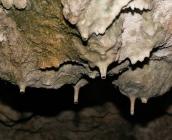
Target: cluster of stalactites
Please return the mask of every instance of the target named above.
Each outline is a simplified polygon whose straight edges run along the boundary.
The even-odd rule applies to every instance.
[[[76,24],[81,34],[82,38],[86,40],[94,33],[97,35],[102,34],[104,34],[106,30],[112,23],[122,10],[126,9],[127,8],[131,8],[132,10],[136,9],[145,10],[151,9],[152,5],[152,0],[121,0],[104,0],[100,1],[94,0],[62,0],[62,3],[64,7],[63,12],[64,15],[66,19],[70,21],[72,24]]]
[[[143,66],[141,70],[136,69],[132,70],[132,69],[120,75],[119,78],[112,84],[118,85],[122,93],[129,97],[131,104],[131,109],[130,111],[133,116],[134,112],[134,106],[136,98],[140,98],[143,103],[147,103],[148,99],[156,95],[161,95],[168,91],[172,85],[171,67],[172,57],[172,53],[171,49],[172,43],[172,0],[104,0],[100,1],[94,0],[60,0],[62,1],[64,17],[72,24],[76,25],[83,39],[88,41],[87,51],[83,54],[85,60],[87,60],[89,65],[98,67],[102,78],[106,77],[108,66],[114,62],[118,63],[120,65],[128,59],[131,67],[139,62],[143,62]],[[149,65],[145,66],[144,65],[145,58],[149,58]],[[78,97],[78,84],[75,96]],[[114,72],[118,69],[114,67]],[[152,60],[155,56],[156,60]],[[156,62],[157,58],[160,61]],[[147,76],[147,79],[144,77]]]
[[[161,13],[165,11],[168,12],[171,6],[162,6],[158,7],[161,0],[122,0],[124,1],[116,0],[105,0],[101,1],[91,0],[61,0],[63,7],[63,13],[66,19],[77,27],[83,39],[87,40],[89,47],[87,52],[84,58],[91,65],[99,68],[100,74],[105,77],[109,65],[114,62],[121,62],[128,58],[131,62],[131,64],[135,64],[139,61],[142,62],[146,57],[150,57],[150,54],[153,49],[158,46],[161,42],[165,41],[165,33],[162,26],[165,26],[161,23],[157,22],[157,16],[159,13],[158,9],[160,9]],[[167,5],[167,3],[171,3],[167,0],[162,5]],[[169,18],[172,14],[168,13]],[[129,9],[127,12],[124,10]]]
[[[12,73],[14,82],[19,85],[20,92],[24,94],[26,86],[40,88],[52,88],[57,89],[66,84],[74,84],[74,103],[77,104],[79,99],[79,90],[89,82],[83,78],[83,75],[87,75],[90,78],[94,78],[100,75],[104,80],[111,70],[113,75],[116,74],[120,75],[118,79],[112,82],[114,85],[118,85],[122,93],[129,97],[131,102],[131,114],[134,114],[134,105],[137,98],[141,99],[143,103],[146,103],[149,98],[157,94],[160,95],[164,94],[171,86],[172,80],[172,69],[171,65],[172,59],[172,32],[172,4],[171,0],[99,0],[62,0],[64,17],[68,20],[76,25],[80,32],[82,37],[88,41],[86,46],[73,39],[73,45],[67,41],[70,47],[78,51],[73,52],[79,56],[79,61],[84,59],[84,61],[79,62],[79,65],[65,64],[65,60],[78,63],[78,61],[73,61],[71,57],[67,58],[70,54],[64,54],[68,52],[67,47],[62,47],[65,51],[62,50],[56,53],[65,57],[57,59],[58,56],[53,56],[53,64],[52,65],[48,58],[48,67],[58,67],[58,71],[50,70],[41,71],[36,64],[37,57],[31,47],[25,42],[19,42],[18,40],[22,41],[20,33],[17,29],[15,22],[7,16],[5,10],[0,9],[0,16],[5,15],[1,20],[0,26],[2,31],[0,34],[0,42],[7,42],[7,47],[1,48],[0,56],[2,60],[0,62],[0,68],[1,78],[4,73],[5,80],[13,81],[6,76]],[[26,0],[1,0],[2,6],[9,10],[12,6],[14,6],[19,9],[25,8],[28,1]],[[139,61],[143,62],[147,56],[150,59],[149,64],[144,66],[140,69],[138,68],[134,69],[130,68]],[[9,56],[19,64],[17,66],[12,64],[11,60],[7,59]],[[111,63],[115,62],[116,66],[109,71],[108,67]],[[98,72],[94,67],[99,68],[100,74]],[[36,23],[38,28],[40,24]],[[8,32],[6,31],[6,27],[8,27]],[[62,35],[63,41],[66,41]],[[157,61],[151,60],[152,59],[157,59]],[[59,64],[56,60],[60,60]],[[45,50],[39,50],[42,52]],[[123,71],[125,68],[125,74]],[[166,62],[167,60],[171,62]]]

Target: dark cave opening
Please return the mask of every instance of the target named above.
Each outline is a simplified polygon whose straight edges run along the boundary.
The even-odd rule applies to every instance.
[[[81,89],[79,99],[79,104],[75,105],[73,102],[73,89],[72,85],[66,85],[57,90],[51,89],[46,89],[26,88],[26,92],[20,95],[18,87],[5,81],[0,81],[0,96],[1,102],[6,104],[11,107],[11,108],[20,112],[31,112],[34,114],[27,118],[22,119],[16,122],[12,125],[4,125],[4,123],[0,123],[0,129],[3,133],[0,134],[0,139],[15,140],[23,140],[27,134],[29,140],[59,140],[67,140],[74,139],[83,140],[87,139],[92,140],[112,140],[115,138],[119,140],[135,140],[139,139],[147,140],[147,134],[151,139],[156,140],[155,131],[159,131],[163,130],[159,137],[160,139],[164,133],[167,133],[166,139],[171,136],[170,130],[171,126],[171,116],[166,112],[172,103],[171,101],[172,97],[171,91],[165,94],[161,97],[156,97],[149,100],[147,104],[142,104],[139,98],[136,102],[135,107],[135,115],[131,116],[129,112],[130,103],[128,98],[120,93],[117,87],[112,86],[110,78],[106,80],[102,80],[97,78]],[[6,136],[8,132],[10,132],[8,138]],[[107,105],[109,102],[113,107]]]
[[[76,113],[84,108],[88,107],[101,106],[107,102],[111,102],[115,106],[116,106],[119,111],[120,115],[128,121],[133,124],[145,124],[155,119],[164,115],[172,115],[169,113],[167,113],[167,109],[172,103],[172,97],[171,90],[167,93],[162,96],[149,99],[148,104],[142,104],[138,98],[135,105],[135,115],[131,116],[129,112],[130,103],[128,98],[120,93],[117,87],[114,87],[109,79],[105,80],[97,79],[92,81],[85,87],[81,88],[79,98],[79,104],[75,105],[73,102],[73,87],[70,85],[66,85],[61,88],[57,90],[53,89],[45,89],[27,88],[24,94],[19,93],[18,87],[7,82],[2,80],[0,82],[0,98],[1,102],[6,104],[16,110],[23,112],[32,112],[36,115],[46,116],[48,117],[58,115],[60,112],[68,110],[74,111]]]

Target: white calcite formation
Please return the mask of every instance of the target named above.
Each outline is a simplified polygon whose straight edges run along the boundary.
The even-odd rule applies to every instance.
[[[130,8],[133,10],[135,9],[144,10],[150,10],[152,7],[152,1],[154,0],[134,0],[132,1],[125,7]]]
[[[87,1],[82,5],[81,6],[83,7],[76,7],[81,5],[76,3],[78,2],[74,0],[71,1],[63,0],[62,3],[64,6],[64,15],[69,18],[69,21],[73,20],[73,18],[77,15],[78,15],[77,20],[74,21],[76,22],[71,22],[72,24],[76,24],[81,34],[82,38],[86,39],[87,40],[91,34],[95,33],[96,35],[101,34],[103,34],[113,21],[118,15],[123,7],[124,7],[132,0],[122,0],[124,1],[118,0],[104,0],[100,1],[94,0]],[[73,10],[69,10],[71,9],[74,2],[75,2],[75,8]],[[72,3],[71,6],[67,6],[71,4],[68,3]],[[72,13],[69,12],[72,11]]]
[[[162,95],[168,91],[171,87],[172,77],[172,64],[164,61],[154,60],[155,61],[150,61],[150,63],[145,65],[143,68],[137,68],[133,70],[132,68],[127,71],[120,76],[118,80],[113,82],[113,84],[118,85],[120,88],[121,93],[129,97],[129,98],[131,102],[131,114],[133,114],[134,106],[133,104],[137,98],[141,99],[142,103],[147,103],[148,99],[152,97]]]
[[[77,27],[82,37],[88,44],[84,52],[79,49],[82,53],[83,59],[85,59],[91,67],[95,67],[99,68],[100,74],[103,78],[107,74],[109,65],[115,62],[116,66],[111,70],[109,74],[120,74],[119,78],[112,83],[118,85],[121,92],[130,98],[131,104],[130,112],[134,115],[134,104],[136,99],[140,98],[143,103],[147,103],[149,98],[157,95],[161,95],[168,91],[172,85],[171,67],[172,57],[172,0],[126,0],[122,1],[116,0],[106,0],[98,1],[94,0],[80,1],[78,3],[74,0],[66,1],[68,0],[62,0],[63,9],[63,13],[66,19]],[[126,71],[124,74],[122,70]],[[73,9],[72,5],[75,5]]]
[[[18,9],[24,9],[27,5],[27,0],[1,0],[1,3],[3,6],[4,7],[7,9],[9,9],[14,6]]]
[[[165,31],[161,30],[161,25],[158,23],[154,22],[150,13],[145,13],[141,15],[137,13],[136,13],[133,15],[130,13],[127,14],[124,14],[123,17],[124,18],[123,27],[124,31],[122,35],[122,46],[120,50],[120,61],[125,60],[123,59],[129,58],[132,64],[134,64],[138,61],[142,61],[141,62],[147,57],[148,58],[149,57],[152,50],[160,44],[158,43],[164,41],[164,32]]]
[[[146,10],[151,9],[151,1],[153,0],[133,0],[135,1],[129,0],[104,0],[100,1],[94,0],[83,0],[85,1],[77,0],[62,0],[62,3],[64,7],[63,11],[64,15],[72,24],[76,24],[81,34],[82,38],[87,39],[88,39],[91,34],[95,33],[96,35],[100,34],[104,34],[106,30],[120,13],[122,9],[128,8],[135,9]]]

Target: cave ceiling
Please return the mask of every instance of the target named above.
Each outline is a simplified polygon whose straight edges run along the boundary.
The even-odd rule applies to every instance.
[[[130,113],[134,115],[134,105],[136,98],[140,99],[143,103],[147,103],[149,98],[162,95],[169,91],[172,85],[172,0],[99,0],[16,0],[1,0],[0,15],[0,78],[18,86],[21,93],[25,92],[26,87],[53,89],[58,89],[67,84],[73,85],[74,89],[74,103],[78,103],[79,93],[80,88],[88,84],[90,79],[95,79],[99,77],[105,79],[110,77],[113,85],[119,87],[120,92],[128,97],[131,102]]]

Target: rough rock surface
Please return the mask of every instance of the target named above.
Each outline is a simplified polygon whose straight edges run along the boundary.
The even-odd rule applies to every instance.
[[[135,99],[140,98],[143,103],[147,103],[149,98],[163,95],[169,91],[172,85],[172,5],[172,0],[104,0],[100,1],[94,0],[28,0],[1,0],[0,15],[0,79],[7,81],[19,87],[18,94],[26,92],[26,88],[42,88],[50,90],[55,89],[59,89],[66,85],[72,85],[73,89],[73,97],[74,103],[78,103],[79,99],[79,93],[80,89],[91,81],[100,77],[103,79],[109,79],[115,87],[118,86],[121,93],[129,97],[131,105],[130,112],[134,116],[135,106]],[[12,107],[0,100],[0,120],[5,124],[10,126],[23,119],[30,118],[33,112],[21,112],[16,110]],[[104,127],[95,131],[103,130],[108,128],[106,125],[112,125],[108,122],[116,117],[111,113],[102,117],[96,114],[101,121],[105,121]],[[89,127],[89,124],[93,125],[90,117],[85,119],[81,117],[84,122],[88,120],[86,127]],[[38,120],[44,119],[41,125],[50,120],[41,116]],[[69,112],[62,112],[69,114],[64,117],[73,116],[73,111]],[[51,119],[52,123],[56,122],[58,117]],[[127,128],[120,128],[129,130],[130,126],[126,124]],[[82,137],[71,136],[77,139],[82,139]],[[58,127],[59,130],[62,125],[58,125],[52,127]],[[125,124],[124,120],[120,117],[120,121]],[[17,127],[19,126],[14,126],[14,134]],[[18,138],[19,134],[16,139],[23,139],[23,137]],[[13,134],[6,139],[12,138]],[[111,137],[118,137],[116,134]],[[32,120],[38,121],[34,117]],[[151,123],[148,127],[153,127]],[[75,128],[71,130],[77,132]],[[143,131],[140,127],[139,132]],[[95,137],[91,135],[90,139]],[[90,112],[90,108],[86,111]],[[93,127],[97,128],[97,124]],[[35,138],[41,136],[36,135]],[[62,130],[68,129],[66,127]],[[91,111],[94,112],[95,108]]]
[[[2,0],[0,1],[4,8],[5,7],[7,9],[9,9],[13,7],[14,6],[18,9],[22,9],[26,8],[27,4],[28,2],[29,4],[29,0]]]
[[[129,88],[131,95],[136,95],[133,98],[141,97],[140,94],[145,98],[149,98],[157,95],[161,95],[168,91],[171,88],[172,78],[169,74],[171,70],[171,48],[172,34],[171,30],[172,8],[172,2],[168,0],[163,1],[161,0],[142,0],[124,1],[120,2],[117,0],[107,0],[99,2],[95,1],[96,0],[85,1],[81,4],[77,5],[76,1],[70,1],[62,0],[63,8],[63,13],[66,19],[77,27],[82,37],[86,39],[88,48],[87,55],[83,55],[90,66],[99,68],[101,77],[104,78],[108,70],[109,65],[116,63],[112,69],[111,76],[115,70],[115,74],[120,74],[115,69],[119,70],[120,65],[128,60],[130,61],[130,64],[126,65],[127,72],[119,76],[114,83],[116,83],[122,91]],[[137,89],[137,83],[144,85],[148,84],[151,88],[142,87],[144,91],[143,92]],[[148,78],[143,80],[144,75],[148,75]],[[160,82],[159,86],[156,85],[157,81]],[[140,66],[141,65],[140,71],[144,71],[143,73],[138,70]],[[162,74],[163,78],[158,77]],[[125,83],[133,86],[132,88]],[[75,2],[75,8],[72,6]],[[169,76],[165,76],[165,72]],[[156,66],[162,67],[160,69]],[[161,73],[164,71],[164,74]]]

